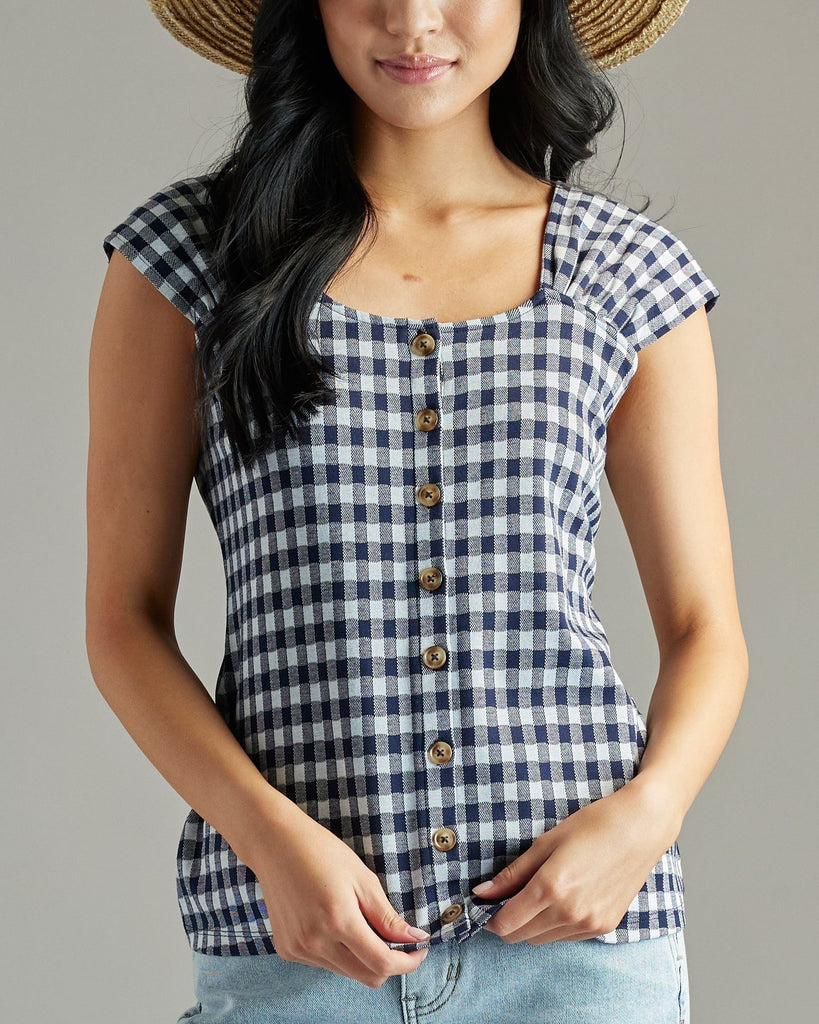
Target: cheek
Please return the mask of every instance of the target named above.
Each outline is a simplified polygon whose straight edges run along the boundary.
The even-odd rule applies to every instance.
[[[462,55],[461,69],[464,79],[468,80],[470,91],[477,94],[490,87],[503,73],[509,65],[515,50],[520,30],[521,0],[462,0],[452,4],[447,21],[448,30],[458,42],[458,49]]]
[[[375,53],[371,36],[373,29],[372,17],[367,14],[367,3],[362,0],[320,0],[319,7],[323,24],[323,30],[331,57],[345,80],[355,75],[361,76],[361,69],[366,63],[365,54]]]
[[[467,50],[474,60],[484,61],[497,69],[499,75],[508,64],[514,52],[520,29],[520,0],[514,3],[504,0],[495,0],[495,2],[469,4],[471,11],[470,17],[463,22],[463,39]]]
[[[373,90],[376,77],[377,68],[373,58],[369,55],[372,51],[360,41],[352,43],[348,32],[341,30],[335,35],[328,26],[326,33],[327,44],[331,59],[341,77],[355,93],[361,94]]]

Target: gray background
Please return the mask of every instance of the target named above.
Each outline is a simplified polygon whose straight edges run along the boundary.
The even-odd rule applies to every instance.
[[[57,1020],[69,1024],[171,1024],[193,1001],[189,950],[175,901],[175,850],[187,808],[129,737],[93,684],[84,650],[85,524],[88,347],[105,264],[101,240],[141,199],[218,155],[240,112],[242,78],[189,52],[161,29],[145,2],[32,5],[5,0],[0,89],[4,115],[2,287],[3,345],[3,761],[2,1018],[20,1024]],[[741,612],[752,664],[740,720],[719,763],[686,818],[679,839],[686,882],[687,940],[694,1024],[804,1020],[816,1006],[816,738],[817,734],[816,435],[812,420],[818,367],[815,319],[817,217],[814,53],[819,24],[813,4],[692,0],[675,27],[651,49],[611,73],[626,107],[626,149],[613,186],[604,181],[621,145],[621,122],[600,142],[599,157],[583,174],[633,206],[650,194],[649,215],[680,235],[723,293],[710,319],[720,383],[721,451]],[[645,712],[659,660],[650,619],[616,504],[605,489],[595,597],[621,676]],[[194,490],[178,606],[178,637],[185,656],[212,692],[223,643],[224,583],[217,537]]]

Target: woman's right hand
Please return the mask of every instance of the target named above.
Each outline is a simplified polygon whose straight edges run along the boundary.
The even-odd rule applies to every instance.
[[[383,941],[418,942],[430,937],[425,933],[413,934],[413,928],[392,907],[377,876],[345,842],[300,809],[288,817],[285,825],[278,829],[265,852],[256,851],[251,868],[262,889],[276,951],[283,959],[321,967],[362,982],[372,988],[380,988],[389,976],[413,972],[425,958],[428,948],[406,952],[389,948]]]

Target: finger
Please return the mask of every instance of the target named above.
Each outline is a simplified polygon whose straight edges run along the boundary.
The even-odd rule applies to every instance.
[[[339,975],[351,978],[373,987],[380,987],[387,975],[379,976],[360,960],[344,942],[336,941],[326,947],[326,955],[321,955],[315,947],[304,953],[304,957],[287,957],[282,954],[282,959],[301,964],[318,967]],[[416,970],[428,952],[428,948],[414,951],[407,955],[415,958],[414,964],[410,965],[409,970]]]
[[[379,880],[373,875],[370,883],[357,892],[359,910],[365,920],[380,938],[388,942],[394,941],[402,943],[427,941],[430,937],[428,932],[415,928],[402,918],[389,901]]]
[[[539,879],[535,876],[499,910],[495,913],[485,927],[502,937],[506,937],[523,929],[553,905],[549,902],[549,898],[544,892]],[[551,920],[548,924],[554,926],[555,922]]]
[[[362,917],[359,922],[345,933],[344,943],[361,962],[367,970],[377,975],[389,974],[388,975],[409,973],[416,969],[422,958],[419,954],[426,954],[428,948],[407,952],[391,949],[369,925],[367,921]]]
[[[501,899],[521,891],[548,859],[554,844],[554,838],[548,833],[543,833],[535,839],[529,847],[492,877],[471,888],[472,892],[483,899]]]
[[[398,953],[404,959],[397,968],[391,958],[384,957],[377,961],[375,969],[363,960],[347,942],[339,942],[335,948],[336,970],[374,988],[379,988],[387,978],[393,975],[415,971],[428,953],[428,948],[413,951],[409,953]],[[383,947],[389,953],[394,952],[387,947]]]
[[[577,921],[572,922],[560,921],[555,920],[555,907],[549,907],[538,914],[524,927],[506,933],[502,937],[506,942],[511,944],[523,941],[527,941],[533,944],[541,944],[546,941],[589,938],[601,933],[583,928]]]
[[[583,931],[581,932],[573,931],[571,926],[567,926],[563,928],[549,929],[539,935],[524,939],[532,945],[541,945],[553,941],[574,941],[590,939],[602,933],[598,931]]]

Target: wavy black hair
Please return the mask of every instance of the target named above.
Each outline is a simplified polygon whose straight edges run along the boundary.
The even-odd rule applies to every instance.
[[[319,405],[332,397],[332,372],[308,339],[309,318],[319,296],[356,249],[364,234],[377,221],[376,212],[357,175],[351,145],[352,92],[336,68],[327,45],[316,0],[262,0],[253,32],[253,62],[245,86],[246,118],[229,153],[211,166],[205,213],[211,267],[222,288],[219,300],[206,323],[200,326],[196,358],[199,371],[197,412],[204,438],[209,403],[218,398],[228,439],[245,466],[289,435],[295,436]],[[490,90],[489,113],[491,135],[499,151],[529,174],[545,182],[565,182],[575,166],[593,156],[596,136],[611,125],[618,98],[604,71],[590,56],[574,31],[566,0],[522,0],[520,31],[512,60]]]

